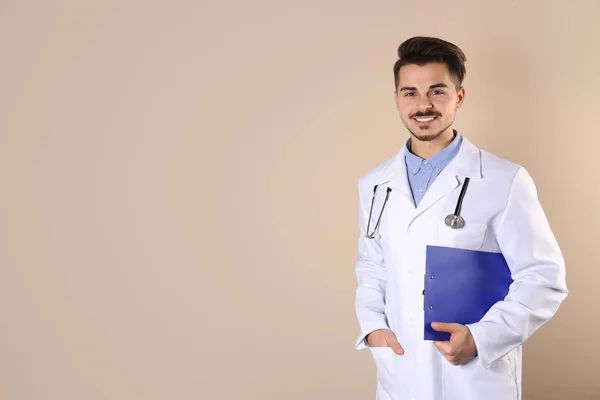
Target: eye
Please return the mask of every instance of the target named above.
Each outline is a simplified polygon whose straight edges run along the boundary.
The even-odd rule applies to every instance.
[[[440,95],[444,94],[444,92],[440,90],[435,90],[431,92],[435,95]]]
[[[406,94],[405,92],[405,97],[411,97],[415,94],[412,92],[407,92]]]

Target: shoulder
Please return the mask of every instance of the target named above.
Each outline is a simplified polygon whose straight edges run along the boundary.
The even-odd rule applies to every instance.
[[[513,193],[517,194],[527,192],[536,195],[537,193],[536,186],[532,177],[525,167],[517,163],[505,159],[484,150],[480,150],[481,157],[483,178],[485,182],[497,189],[503,190],[507,193]]]
[[[484,179],[499,182],[499,181],[511,183],[514,179],[519,171],[524,169],[524,167],[516,163],[498,156],[485,150],[480,150],[482,168],[482,172]]]
[[[389,174],[393,167],[393,164],[398,161],[399,155],[397,154],[380,163],[368,170],[360,176],[358,180],[360,188],[366,187],[370,187],[372,189],[373,186],[379,182],[384,181]]]

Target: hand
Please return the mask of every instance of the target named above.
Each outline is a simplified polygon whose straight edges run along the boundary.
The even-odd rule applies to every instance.
[[[434,344],[440,353],[453,365],[460,365],[474,358],[477,353],[476,345],[473,337],[468,327],[464,325],[456,323],[448,323],[434,322],[430,324],[434,330],[441,332],[446,332],[451,334],[450,341],[434,341]]]
[[[397,340],[395,334],[389,329],[378,329],[368,334],[366,338],[368,343],[369,347],[389,347],[398,355],[404,355],[404,350]]]

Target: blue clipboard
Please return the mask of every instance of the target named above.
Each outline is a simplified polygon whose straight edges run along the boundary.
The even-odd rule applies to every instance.
[[[428,245],[426,249],[426,268],[424,298],[424,340],[446,341],[450,339],[450,333],[444,332],[438,332],[431,328],[431,322],[442,322],[466,324],[478,322],[496,302],[504,300],[513,281],[510,270],[504,256],[500,253],[489,252]]]

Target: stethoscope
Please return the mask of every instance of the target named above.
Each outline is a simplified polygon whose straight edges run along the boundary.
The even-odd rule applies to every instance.
[[[386,195],[385,199],[373,232],[369,234],[371,219],[374,202],[376,196],[377,188],[380,185],[375,185],[374,187],[372,199],[370,208],[368,221],[367,228],[366,237],[370,239],[374,239],[376,234],[378,239],[381,236],[378,234],[379,226],[385,205],[386,205],[390,194],[392,190],[391,187],[387,187]]]
[[[464,218],[460,214],[462,203],[470,180],[469,176],[465,178],[456,206],[455,212],[445,217],[445,224],[452,229],[458,229],[464,227],[465,223]],[[369,234],[373,206],[376,195],[378,185],[375,184],[370,208],[366,236],[366,238],[372,239],[381,237],[378,232],[381,219],[385,206],[392,191],[390,187],[387,188],[386,195],[373,232]]]

